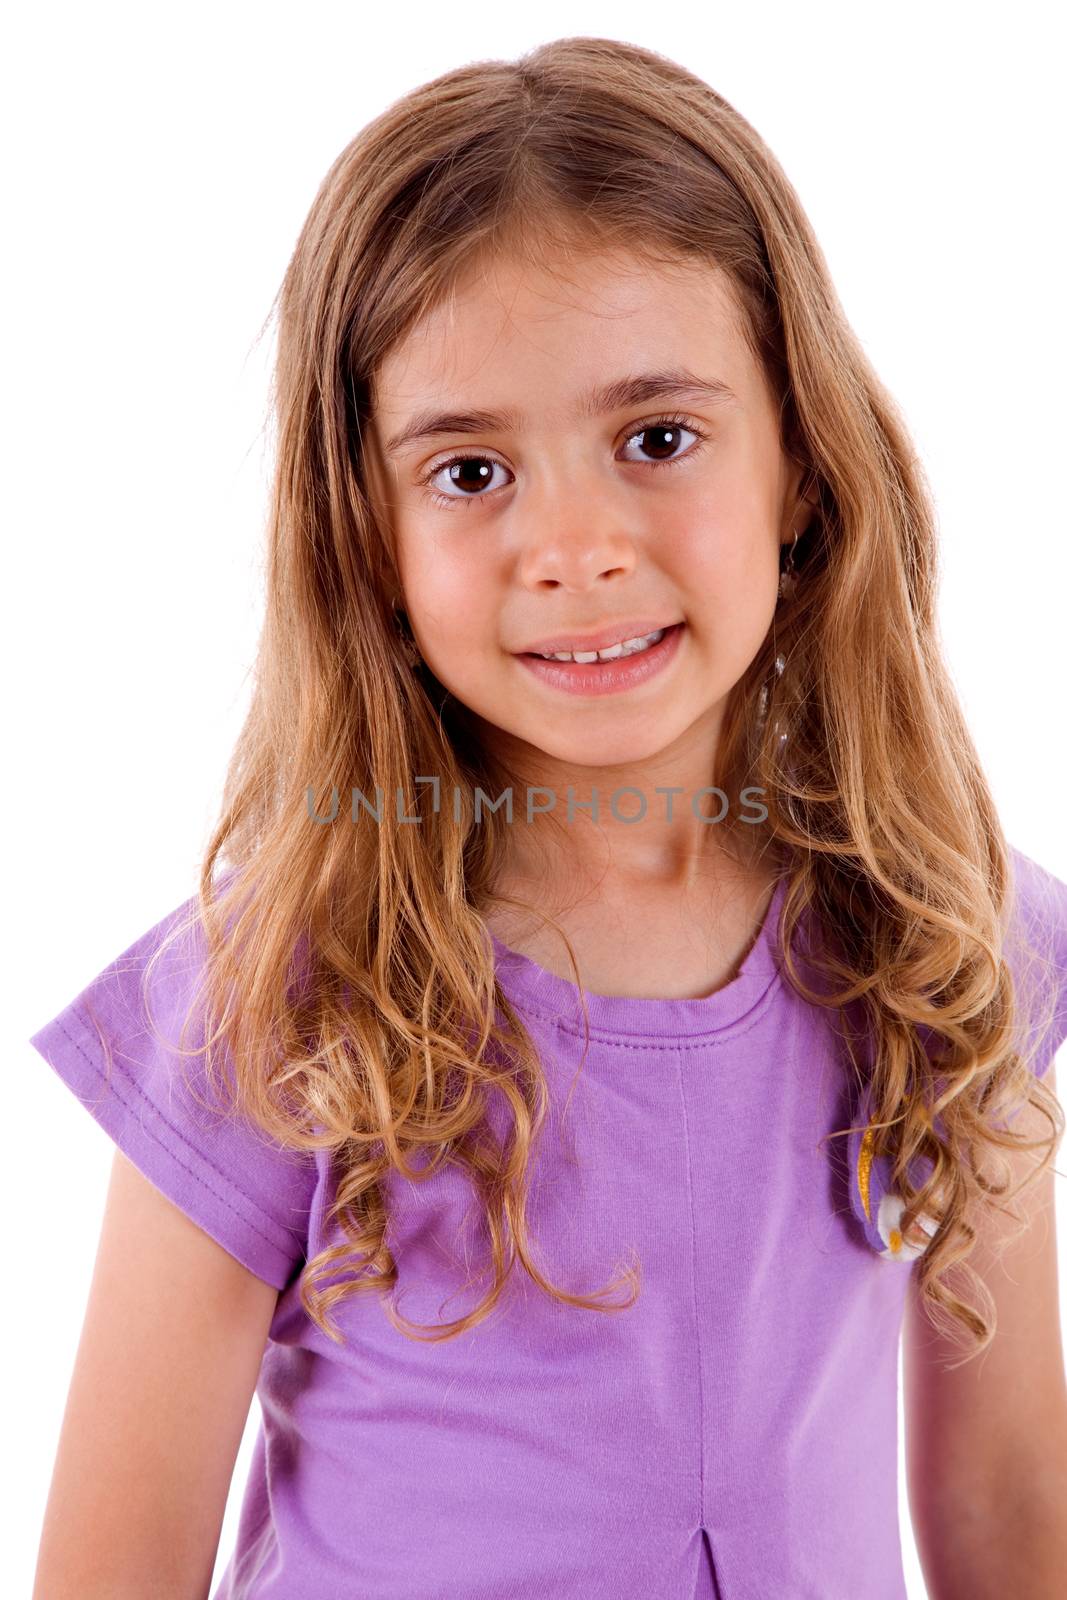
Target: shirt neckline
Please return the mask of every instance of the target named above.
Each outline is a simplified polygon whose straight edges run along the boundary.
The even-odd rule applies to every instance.
[[[605,995],[585,990],[590,1032],[652,1039],[720,1033],[746,1019],[780,977],[777,923],[787,880],[783,878],[776,883],[758,931],[734,979],[706,996],[681,998]],[[574,982],[549,971],[524,954],[516,952],[491,933],[499,981],[509,997],[522,1003],[520,1007],[550,1017],[570,1031],[584,1033],[580,991]]]

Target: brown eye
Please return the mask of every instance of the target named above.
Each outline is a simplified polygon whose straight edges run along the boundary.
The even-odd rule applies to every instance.
[[[456,456],[434,465],[422,481],[431,489],[431,498],[440,503],[468,502],[484,496],[491,486],[494,469],[504,470],[499,462],[487,457],[473,456]],[[451,485],[451,489],[435,487],[435,480],[442,480]]]
[[[491,479],[494,463],[490,463],[476,457],[458,459],[447,467],[448,480],[459,489],[478,491],[486,487]]]
[[[651,466],[670,465],[693,454],[701,447],[706,437],[687,417],[664,417],[644,424],[626,440],[627,447],[636,445],[643,454],[626,458],[639,464]],[[685,446],[686,434],[695,442]]]
[[[637,437],[645,441],[640,447],[651,453],[654,459],[660,459],[665,454],[668,459],[677,452],[681,430],[675,425],[660,424],[653,427],[644,429]]]

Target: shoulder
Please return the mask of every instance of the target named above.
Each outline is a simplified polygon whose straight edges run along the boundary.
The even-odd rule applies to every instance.
[[[1008,852],[1011,874],[1009,889],[1009,921],[1019,921],[1029,932],[1046,938],[1061,956],[1067,949],[1067,883],[1013,845],[1009,845]]]
[[[30,1038],[30,1042],[118,1147],[151,1182],[251,1270],[281,1289],[302,1259],[308,1213],[318,1175],[313,1154],[283,1147],[251,1122],[216,1106],[203,1048],[207,1036],[201,1008],[206,968],[207,942],[195,895],[172,909],[118,954]],[[232,1065],[224,1044],[220,1057],[225,1071]]]
[[[1019,1047],[1031,1052],[1031,1069],[1036,1076],[1044,1076],[1067,1033],[1067,883],[1013,845],[1008,847],[1011,872],[1006,909],[1004,954],[1024,1008]]]
[[[1009,878],[1003,952],[1022,1004],[1018,1019],[1018,1044],[1035,1076],[1044,1078],[1067,1034],[1067,883],[1009,843]],[[847,1144],[850,1208],[866,1240],[883,1259],[909,1262],[924,1251],[932,1223],[923,1217],[908,1240],[898,1231],[903,1205],[892,1185],[889,1158],[873,1155],[873,1108],[869,1082],[860,1087]],[[933,1167],[928,1157],[914,1162],[914,1182],[925,1181]]]

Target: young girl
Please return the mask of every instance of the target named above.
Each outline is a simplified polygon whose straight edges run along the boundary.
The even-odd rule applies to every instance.
[[[138,939],[32,1040],[119,1147],[40,1548],[37,1597],[208,1596],[231,1473],[254,1389],[263,1415],[221,1600],[576,1598],[903,1600],[897,1514],[897,1360],[905,1332],[909,1495],[931,1596],[1061,1593],[1067,1432],[1049,1165],[1064,1127],[1050,1064],[1067,1027],[1067,886],[1007,844],[937,645],[932,503],[902,421],[847,324],[798,198],[757,134],[720,96],[677,64],[628,43],[579,37],[448,73],[389,109],[342,151],[316,197],[282,287],[275,399],[278,425],[267,604],[255,695],[195,895]]]

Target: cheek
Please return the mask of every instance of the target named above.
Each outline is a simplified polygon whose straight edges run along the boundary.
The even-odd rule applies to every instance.
[[[713,495],[695,493],[674,525],[677,531],[671,550],[672,568],[680,590],[693,608],[693,621],[713,627],[717,636],[749,640],[754,633],[757,646],[770,623],[777,595],[779,557],[776,531],[759,499],[741,487],[720,484]]]
[[[487,622],[499,614],[496,582],[488,562],[479,554],[475,537],[464,539],[462,528],[449,538],[437,534],[423,541],[416,554],[410,544],[402,565],[402,577],[411,615],[428,646],[435,643],[447,651],[459,643],[468,651],[475,645]],[[457,520],[464,514],[456,511]]]

